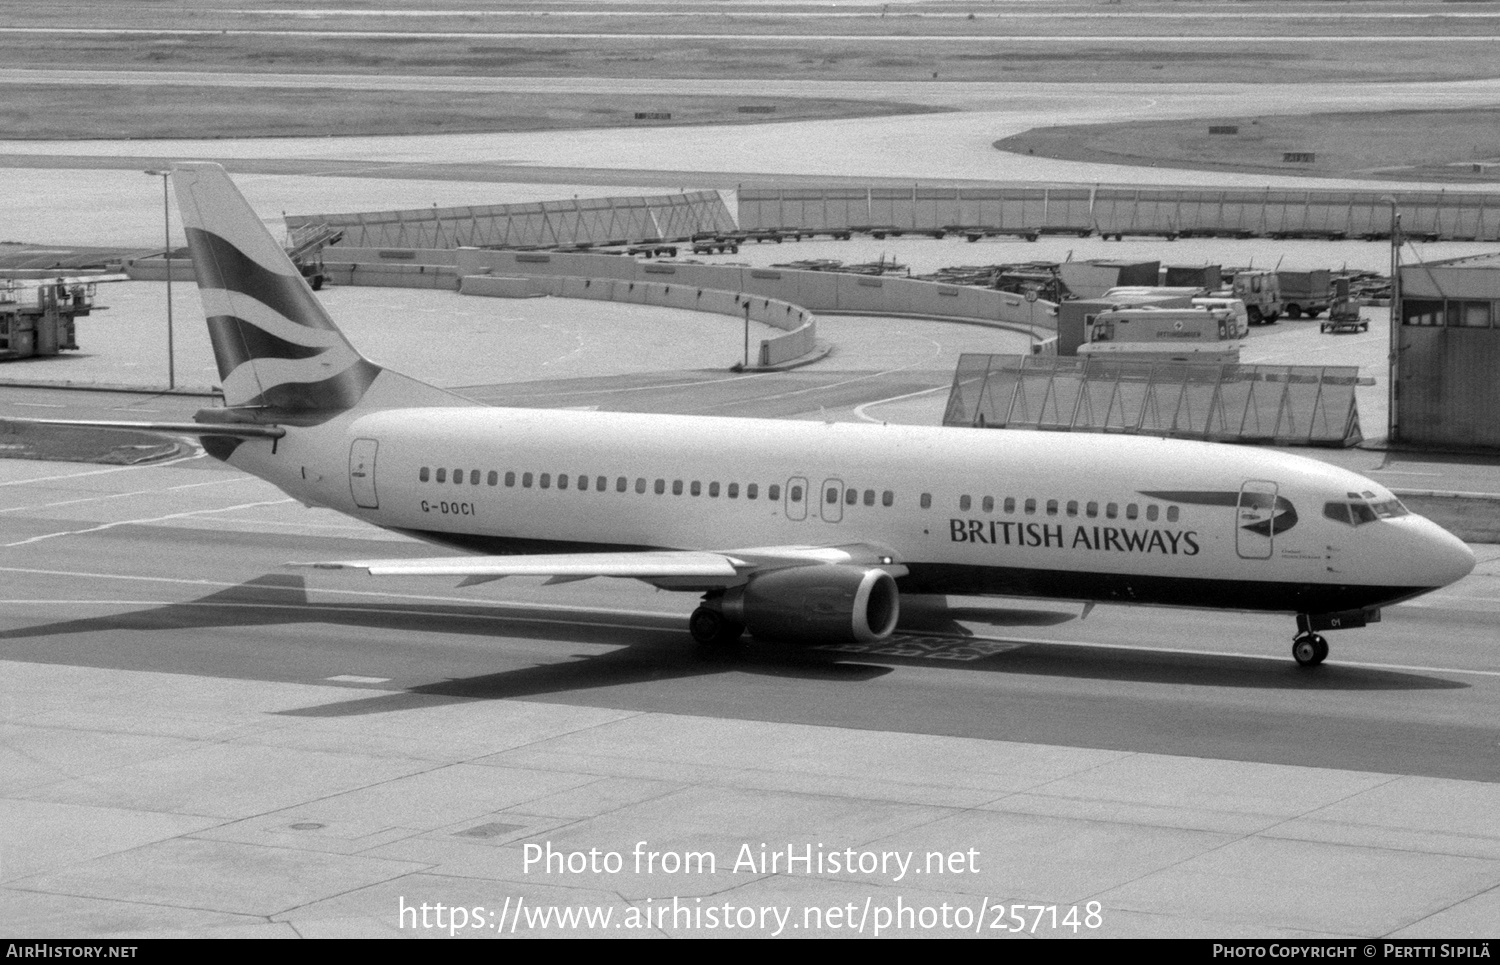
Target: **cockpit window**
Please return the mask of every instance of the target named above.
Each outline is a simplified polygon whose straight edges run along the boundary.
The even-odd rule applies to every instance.
[[[1397,499],[1375,500],[1372,493],[1357,494],[1351,493],[1347,501],[1331,501],[1324,504],[1324,517],[1353,526],[1357,526],[1383,519],[1389,519],[1407,515],[1410,511]]]

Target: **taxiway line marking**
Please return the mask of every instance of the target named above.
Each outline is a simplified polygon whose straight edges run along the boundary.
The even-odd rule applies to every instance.
[[[294,501],[289,497],[284,499],[245,503],[232,506],[190,511],[162,516],[118,521],[78,530],[61,531],[37,536],[16,542],[3,544],[4,548],[10,548],[27,545],[62,536],[80,535],[104,531],[120,526],[151,523],[214,513],[228,512],[236,510],[289,503]]]
[[[146,469],[160,469],[182,462],[205,457],[206,453],[200,450],[188,455],[164,462],[139,463],[134,465],[114,467],[106,469],[92,470],[55,476],[23,479],[0,482],[0,487],[60,481],[99,475]]]
[[[867,421],[883,424],[885,421],[869,415],[864,411],[869,407],[896,402],[949,389],[949,386],[939,386],[917,391],[884,399],[874,400],[855,407],[853,411],[856,416]]]
[[[143,495],[149,495],[200,487],[220,485],[257,480],[250,476],[239,476],[231,478],[198,483],[184,484],[163,489],[157,488],[87,497],[38,505],[13,507],[0,509],[0,513],[9,513],[48,509],[88,502]]]
[[[300,611],[312,613],[372,613],[367,609],[350,605],[307,603],[284,603],[253,601],[136,600],[130,599],[106,600],[8,599],[0,599],[0,604],[31,605],[64,604],[72,606],[115,606],[196,607],[206,609],[267,609]],[[447,616],[470,620],[503,621],[657,631],[665,629],[659,625],[637,624],[615,621],[597,621],[506,613],[502,614],[468,613],[456,615],[433,608],[412,607],[399,609],[383,609],[378,611],[379,616]],[[681,614],[632,611],[597,610],[598,614],[643,617],[659,617],[674,621],[682,619]],[[544,605],[511,604],[512,607],[539,610],[553,609]],[[488,606],[482,601],[464,601],[474,605]]]

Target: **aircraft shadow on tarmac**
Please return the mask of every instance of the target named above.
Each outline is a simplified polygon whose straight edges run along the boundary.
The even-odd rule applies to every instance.
[[[1020,608],[944,608],[931,598],[914,598],[896,635],[877,643],[812,646],[753,641],[729,653],[705,654],[689,643],[681,617],[577,612],[543,605],[503,608],[445,604],[311,603],[301,576],[272,574],[192,600],[126,613],[68,620],[0,632],[0,658],[152,670],[164,653],[203,649],[201,639],[168,636],[177,631],[305,625],[535,640],[557,645],[558,662],[448,679],[367,698],[289,712],[306,717],[384,712],[457,700],[519,698],[729,673],[739,673],[856,684],[887,675],[899,666],[1147,683],[1286,690],[1343,691],[1399,691],[1466,688],[1468,684],[1414,673],[1327,664],[1313,669],[1251,657],[1007,639],[1004,628],[1049,626],[1073,620],[1073,614]],[[144,660],[142,648],[119,644],[102,649],[84,636],[124,631],[155,633],[147,647],[158,661]],[[300,653],[315,653],[319,634],[312,629],[290,642],[269,644],[256,652],[269,665],[276,664],[274,646],[295,646]],[[567,653],[567,643],[615,645],[619,649],[579,657]],[[957,620],[996,627],[994,634],[976,634]],[[247,676],[245,660],[234,660],[234,676]],[[187,671],[215,675],[215,668],[199,666]],[[74,634],[80,642],[72,647],[59,641]],[[472,666],[476,657],[465,652],[461,663]]]

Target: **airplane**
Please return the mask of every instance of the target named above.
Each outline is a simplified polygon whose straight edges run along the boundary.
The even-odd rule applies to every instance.
[[[514,575],[550,576],[552,582],[616,576],[702,596],[687,625],[692,638],[712,652],[730,652],[743,635],[806,642],[876,642],[895,633],[903,594],[991,595],[1108,603],[1280,612],[1296,617],[1293,657],[1304,668],[1323,663],[1330,649],[1321,631],[1366,626],[1387,606],[1459,581],[1476,565],[1472,551],[1444,529],[1407,509],[1381,484],[1313,459],[1252,448],[1135,436],[506,408],[481,405],[370,362],[347,340],[219,165],[185,161],[171,173],[195,265],[226,403],[182,423],[62,422],[193,435],[211,456],[272,483],[296,499],[469,554],[428,558],[327,561],[307,565],[395,576],[460,576],[466,586]]]

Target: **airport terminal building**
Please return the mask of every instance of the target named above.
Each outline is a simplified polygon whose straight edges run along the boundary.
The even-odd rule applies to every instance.
[[[1394,442],[1423,446],[1500,449],[1500,257],[1499,253],[1400,267],[1399,333],[1396,342],[1396,392],[1392,414],[1391,437]]]

